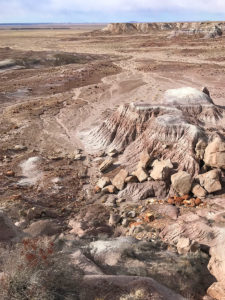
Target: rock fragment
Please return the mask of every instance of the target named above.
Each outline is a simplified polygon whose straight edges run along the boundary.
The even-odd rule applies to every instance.
[[[97,186],[101,188],[102,190],[107,184],[108,186],[111,182],[109,178],[110,177],[104,177],[100,178],[101,179],[97,182]]]
[[[99,167],[100,172],[102,172],[102,173],[106,171],[108,168],[112,166],[114,161],[113,160],[112,158],[107,158],[107,159],[103,161]]]
[[[221,190],[222,188],[220,181],[220,172],[217,170],[212,170],[208,172],[197,176],[196,178],[198,178],[200,182],[200,185],[203,186],[208,193],[212,193]]]
[[[164,180],[168,178],[170,174],[171,169],[173,168],[173,164],[171,163],[170,159],[166,160],[156,160],[152,163],[153,169],[150,174],[151,177],[155,180]]]
[[[148,166],[150,162],[150,157],[147,150],[145,150],[141,153],[140,158],[140,160],[137,166],[137,169],[142,168],[146,169]]]
[[[142,168],[139,168],[134,172],[131,174],[137,177],[139,182],[143,182],[147,180],[148,176],[147,172]]]
[[[128,174],[128,173],[125,169],[121,169],[117,175],[113,178],[112,183],[118,190],[122,190],[124,188],[125,184],[125,179],[127,178]]]
[[[107,185],[109,186],[105,186],[102,190],[103,193],[108,193],[112,194],[116,192],[117,190],[115,186],[113,185]]]
[[[190,174],[184,171],[180,171],[171,176],[171,179],[172,185],[175,190],[178,194],[182,196],[188,194],[190,194],[189,193],[191,189],[192,182],[192,178]]]
[[[205,189],[199,184],[195,184],[192,189],[192,192],[196,197],[203,198],[205,197],[207,193]]]
[[[205,164],[212,167],[225,169],[225,142],[220,139],[221,138],[216,138],[213,142],[209,143],[205,150],[204,159]]]

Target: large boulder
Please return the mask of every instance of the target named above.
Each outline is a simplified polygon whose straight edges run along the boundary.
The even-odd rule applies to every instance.
[[[209,143],[205,150],[204,159],[205,164],[212,167],[220,168],[225,169],[225,142],[220,139],[221,138],[216,138],[213,142]]]
[[[201,187],[202,185],[208,193],[212,193],[218,191],[220,191],[222,188],[220,181],[220,171],[218,170],[212,170],[208,172],[197,176],[196,178],[199,179]]]
[[[173,164],[172,164],[170,159],[166,159],[168,160],[155,160],[152,164],[153,169],[150,174],[151,177],[155,180],[164,180],[168,178],[170,174],[171,169],[173,168]]]
[[[128,173],[125,169],[121,169],[117,175],[113,178],[112,183],[118,190],[122,190],[124,188],[125,184],[125,180],[128,175]]]
[[[171,179],[172,185],[174,189],[178,194],[182,196],[188,194],[189,194],[190,190],[191,190],[192,182],[192,178],[190,174],[184,171],[180,171],[171,176]]]

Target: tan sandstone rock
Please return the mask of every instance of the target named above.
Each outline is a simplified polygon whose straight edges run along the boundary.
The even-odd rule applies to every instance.
[[[112,183],[118,190],[122,190],[124,188],[125,184],[125,179],[127,178],[128,174],[128,173],[125,169],[121,169],[117,175],[113,178]]]
[[[189,193],[191,189],[192,182],[192,178],[190,174],[184,171],[180,171],[171,176],[172,187],[173,185],[174,190],[182,196],[188,194],[190,194]]]
[[[131,174],[137,177],[139,182],[143,182],[147,180],[148,176],[147,172],[142,168],[139,168],[134,172]]]
[[[103,177],[97,182],[97,186],[101,188],[102,190],[107,184],[108,186],[111,182],[109,178],[110,177]]]
[[[225,142],[220,139],[221,138],[216,138],[213,142],[209,143],[205,150],[204,160],[205,164],[212,167],[221,168],[225,169]]]
[[[212,170],[208,172],[197,176],[196,178],[198,178],[200,182],[200,185],[204,187],[208,193],[212,193],[221,190],[222,188],[220,181],[220,172],[217,170]]]
[[[158,161],[160,160],[155,160],[152,165],[153,166],[153,170],[151,171],[150,176],[155,180],[162,180],[166,179],[169,175],[170,174],[170,170],[173,168],[173,164],[172,164],[170,159],[166,159],[168,160],[164,160]]]
[[[191,239],[184,237],[180,237],[182,238],[179,238],[177,245],[177,250],[179,254],[187,254],[189,252],[196,252],[199,248],[199,244],[190,240]]]
[[[150,157],[147,151],[148,150],[144,150],[141,154],[140,156],[140,160],[137,166],[137,169],[141,168],[145,168],[143,169],[147,168],[147,165],[148,167],[150,161]]]
[[[116,192],[117,190],[115,186],[113,185],[109,185],[105,187],[102,189],[103,194],[104,193],[108,193],[112,194]]]
[[[199,184],[195,184],[192,189],[192,192],[196,197],[203,198],[205,197],[207,193],[205,189]]]
[[[208,289],[207,291],[208,295],[212,297],[213,299],[220,300],[225,300],[225,285],[221,284],[223,283],[218,282],[214,282]]]

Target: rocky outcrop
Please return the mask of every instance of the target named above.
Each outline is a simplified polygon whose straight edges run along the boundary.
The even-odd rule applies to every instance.
[[[191,243],[197,242],[204,251],[210,250],[210,255],[211,257],[208,266],[208,268],[212,275],[216,278],[218,282],[214,283],[208,290],[209,295],[218,300],[225,299],[225,290],[224,286],[225,276],[225,264],[224,247],[225,243],[224,216],[224,212],[225,198],[219,198],[217,199],[207,200],[212,207],[211,209],[205,208],[197,211],[197,215],[191,212],[178,217],[177,221],[165,227],[161,233],[163,240],[171,244],[180,246],[179,243],[180,239],[189,239]]]
[[[212,100],[208,94],[202,92],[192,88],[180,88],[182,89],[168,90],[163,97],[160,105],[152,105],[148,103],[133,103],[121,106],[108,118],[99,126],[87,132],[80,134],[87,151],[93,153],[100,151],[106,151],[110,148],[116,149],[119,152],[123,152],[118,159],[118,163],[122,164],[131,173],[136,170],[137,165],[140,161],[140,157],[144,150],[147,152],[153,162],[154,159],[161,159],[165,160],[170,159],[172,164],[179,170],[187,171],[191,176],[199,174],[202,162],[201,162],[204,152],[205,143],[213,139],[214,135],[223,134],[223,129],[225,122],[225,110],[221,107],[214,105]],[[204,158],[208,156],[208,149]]]
[[[198,35],[204,37],[210,38],[214,38],[223,34],[225,26],[225,22],[174,22],[168,23],[159,22],[155,23],[112,23],[107,25],[102,31],[112,34],[133,34],[137,33],[148,34],[157,31],[173,31],[170,35],[172,37],[180,35]]]

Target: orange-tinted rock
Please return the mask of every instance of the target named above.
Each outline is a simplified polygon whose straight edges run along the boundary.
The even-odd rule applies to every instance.
[[[94,193],[100,193],[101,192],[101,188],[99,186],[95,186],[94,189]]]

